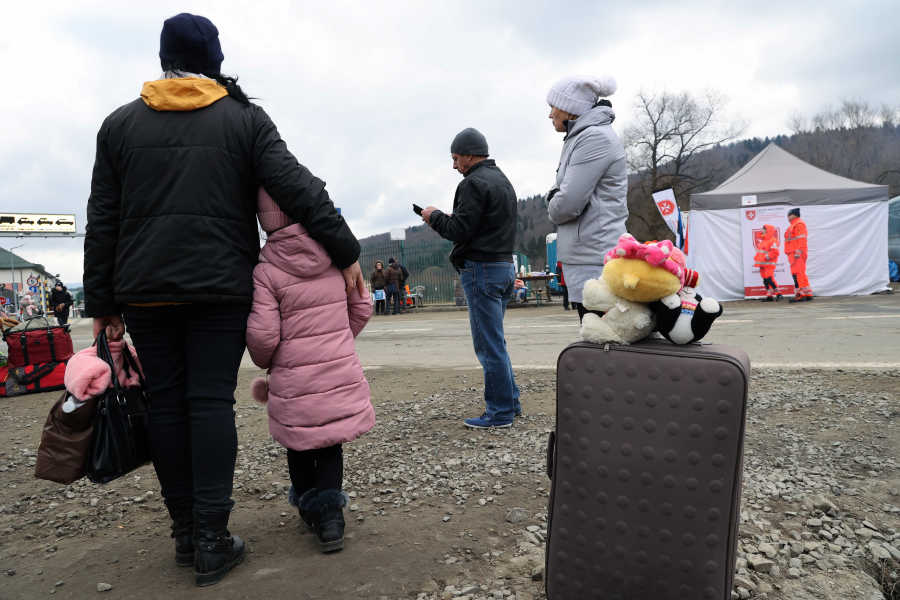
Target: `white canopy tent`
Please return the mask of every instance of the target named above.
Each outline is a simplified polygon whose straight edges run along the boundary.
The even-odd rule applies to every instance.
[[[869,294],[887,289],[889,282],[887,254],[888,186],[865,183],[838,176],[810,165],[771,143],[736,173],[713,191],[691,195],[690,265],[701,274],[699,293],[722,300],[736,300],[745,298],[744,276],[745,260],[742,244],[742,216],[758,207],[783,205],[785,214],[789,208],[798,207],[809,231],[807,272],[814,294],[822,296]]]

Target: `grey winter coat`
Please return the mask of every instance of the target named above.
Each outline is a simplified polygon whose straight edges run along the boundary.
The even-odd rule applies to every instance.
[[[624,144],[610,126],[616,116],[610,107],[598,106],[569,123],[557,172],[556,186],[549,203],[549,220],[558,226],[558,259],[565,265],[602,265],[605,253],[615,246],[620,235],[624,233],[627,214],[627,174]]]

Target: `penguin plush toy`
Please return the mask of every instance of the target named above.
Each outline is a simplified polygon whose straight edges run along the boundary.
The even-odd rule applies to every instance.
[[[722,305],[713,298],[704,298],[695,292],[700,275],[695,271],[688,269],[685,273],[685,284],[679,292],[651,303],[650,307],[656,317],[657,331],[674,344],[682,345],[699,341],[708,333],[715,319],[723,313]]]

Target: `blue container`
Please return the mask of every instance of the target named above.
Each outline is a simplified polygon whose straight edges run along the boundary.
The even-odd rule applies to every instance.
[[[552,233],[547,235],[546,240],[546,264],[552,272],[556,272],[557,254],[557,233]],[[559,293],[562,291],[557,277],[547,283],[552,291]]]

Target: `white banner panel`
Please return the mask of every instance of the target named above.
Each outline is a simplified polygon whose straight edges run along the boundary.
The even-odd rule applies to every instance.
[[[808,248],[807,273],[813,293],[818,296],[859,295],[882,291],[889,288],[888,251],[888,202],[876,202],[844,205],[801,206],[801,218],[805,221],[808,231]]]
[[[801,206],[801,215],[809,230],[807,272],[814,294],[818,296],[865,295],[888,289],[888,202],[874,202],[837,205]],[[736,300],[744,298],[743,244],[747,242],[741,234],[746,207],[720,210],[696,210],[691,212],[690,264],[700,275],[699,293],[720,300]],[[787,270],[784,282],[775,274],[779,285],[793,283]],[[783,260],[784,229],[779,232]],[[786,216],[789,207],[781,206]]]
[[[76,233],[75,214],[38,214],[16,213],[0,213],[0,232],[39,232]]]
[[[740,221],[741,209],[726,209],[724,210],[692,210],[690,220],[690,240],[689,267],[697,271],[700,276],[698,291],[701,295],[721,300],[739,300],[744,298],[741,251]]]
[[[791,206],[783,205],[768,205],[762,206],[745,207],[741,209],[741,247],[744,294],[745,298],[753,298],[764,297],[766,293],[759,271],[754,265],[754,258],[757,251],[756,244],[762,237],[764,224],[775,227],[779,253],[774,279],[778,286],[779,292],[785,296],[794,294],[794,288],[788,261],[783,251],[784,240],[783,236],[788,224],[787,213]]]

